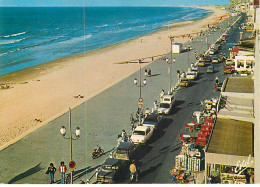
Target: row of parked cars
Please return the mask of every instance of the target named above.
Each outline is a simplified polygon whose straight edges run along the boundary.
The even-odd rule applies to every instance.
[[[96,181],[100,183],[116,183],[120,182],[130,175],[129,172],[129,168],[131,161],[136,159],[140,148],[148,144],[149,139],[151,138],[153,134],[157,129],[160,122],[163,118],[163,114],[169,114],[175,102],[174,95],[163,95],[161,98],[160,103],[157,110],[152,113],[147,115],[142,122],[142,125],[136,127],[133,131],[128,140],[129,141],[124,141],[119,143],[111,157],[106,159],[96,174]]]

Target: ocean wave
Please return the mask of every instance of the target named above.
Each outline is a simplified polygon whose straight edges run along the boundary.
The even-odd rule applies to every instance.
[[[144,25],[138,26],[137,27],[137,28],[141,28],[145,27],[145,23]]]
[[[87,34],[89,35],[86,35],[78,37],[72,38],[72,39],[60,42],[58,43],[61,44],[68,44],[75,43],[88,39],[92,37],[92,34]]]
[[[60,36],[55,38],[54,38],[48,41],[39,43],[37,44],[26,46],[18,48],[14,50],[3,53],[0,54],[0,56],[8,55],[8,54],[19,51],[31,48],[40,46],[51,43],[52,42],[59,39],[64,37],[65,36]],[[3,44],[1,45],[8,44],[12,44],[10,43],[11,41],[9,40],[8,39],[9,43],[5,43],[2,41],[0,41],[0,45]],[[22,38],[24,39],[14,40],[16,41],[11,43],[13,43],[18,42],[27,38]]]
[[[5,38],[13,37],[21,35],[26,34],[26,32],[20,32],[22,33],[17,33],[4,36],[1,36]]]
[[[104,25],[96,26],[93,27],[107,27],[108,25],[109,24],[105,24]]]
[[[116,25],[120,25],[124,22],[121,22]]]
[[[25,38],[21,38],[23,39],[11,40],[0,40],[0,45],[6,45],[20,42],[21,41],[27,39]]]
[[[119,33],[127,31],[132,29],[132,27],[130,27],[128,28],[122,29],[114,31],[111,31],[111,33]]]

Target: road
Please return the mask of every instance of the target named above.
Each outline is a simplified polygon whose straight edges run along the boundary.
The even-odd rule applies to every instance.
[[[116,146],[117,135],[124,129],[129,133],[130,131],[130,124],[129,120],[130,114],[135,112],[137,108],[137,102],[139,95],[139,88],[133,84],[134,77],[139,80],[139,73],[137,68],[137,72],[131,75],[125,79],[72,110],[72,130],[74,131],[77,127],[81,127],[82,135],[78,140],[73,141],[73,158],[76,162],[75,183],[81,183],[81,180],[86,181],[107,157],[109,152]],[[210,75],[205,73],[205,68],[201,68],[200,78],[189,88],[182,88],[177,91],[176,96],[177,102],[173,114],[166,117],[163,122],[162,127],[162,131],[155,136],[145,152],[140,152],[140,161],[142,162],[140,183],[170,183],[169,173],[169,169],[173,166],[175,157],[180,151],[180,144],[178,135],[183,129],[185,123],[189,121],[193,111],[199,109],[199,100],[206,98],[210,98],[216,95],[213,91],[213,82],[217,75],[222,81],[224,77],[221,70],[221,63],[215,66],[219,72]],[[0,183],[31,183],[35,184],[42,183],[48,183],[48,177],[45,173],[50,162],[53,162],[57,168],[60,161],[65,161],[66,165],[69,161],[69,142],[62,137],[59,133],[59,129],[63,124],[68,130],[68,112],[62,116],[33,132],[14,144],[6,148],[0,152],[0,168],[2,172],[0,174]],[[168,90],[169,84],[168,64],[162,60],[158,60],[145,67],[152,69],[152,77],[147,77],[147,85],[142,88],[142,96],[144,99],[144,107],[152,108],[154,100],[158,100],[158,95],[161,91],[161,89]],[[186,71],[191,62],[195,62],[194,53],[200,47],[200,51],[206,51],[206,46],[205,37],[201,37],[205,40],[199,46],[195,43],[191,43],[192,49],[189,53],[189,65],[188,62],[188,52],[174,55],[176,62],[173,66],[173,83],[177,83],[177,69]],[[91,151],[99,144],[107,154],[94,160],[91,157]],[[231,34],[228,39],[227,45],[223,46],[223,50],[227,55],[228,43],[232,44],[238,40],[237,34]],[[220,34],[220,30],[209,36],[208,40],[210,44],[217,39]],[[225,20],[221,27],[226,27],[229,21]],[[55,180],[59,183],[59,175],[56,173]],[[237,33],[238,29],[231,29],[231,32]],[[144,69],[142,69],[142,77],[144,74]]]

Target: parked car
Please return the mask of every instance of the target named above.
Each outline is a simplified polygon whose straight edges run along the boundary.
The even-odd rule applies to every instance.
[[[211,48],[209,52],[210,55],[214,55],[217,51],[217,49],[215,48]]]
[[[225,64],[228,65],[235,65],[235,62],[231,59],[226,59],[226,60]]]
[[[97,183],[98,182],[107,183],[111,183],[120,182],[128,172],[129,161],[128,163],[127,161],[113,158],[107,158],[103,164],[102,165],[96,176]]]
[[[235,72],[235,67],[232,65],[223,65],[222,67],[224,74],[230,74]]]
[[[195,80],[197,77],[197,72],[195,71],[191,71],[187,72],[186,78],[191,80]]]
[[[168,103],[160,103],[158,109],[157,110],[158,114],[169,114],[172,108],[172,105]]]
[[[212,60],[211,56],[207,55],[206,54],[203,58],[203,61],[207,62],[211,62]]]
[[[117,146],[114,156],[114,158],[124,160],[132,160],[134,157],[134,153],[136,148],[134,144],[131,142],[122,142]]]
[[[212,63],[219,63],[219,59],[217,57],[213,57],[212,59]]]
[[[250,72],[246,70],[242,70],[240,73],[241,76],[247,76],[251,73]]]
[[[205,72],[210,73],[214,73],[214,67],[212,66],[208,66],[207,71]]]
[[[205,66],[205,62],[201,60],[200,59],[197,63],[197,65],[201,67]]]
[[[216,84],[216,88],[218,91],[222,91],[221,90],[223,83],[224,82],[218,82],[220,83]]]
[[[198,66],[193,66],[195,65],[191,66],[190,71],[194,71],[198,73],[197,74],[199,73]]]
[[[134,143],[135,144],[146,144],[148,140],[149,140],[153,133],[153,130],[155,129],[145,126],[137,126],[134,130],[130,138],[130,141]]]
[[[186,78],[182,78],[179,83],[179,86],[186,87],[187,87],[191,84],[191,80]]]
[[[169,114],[175,102],[175,100],[174,95],[163,95],[160,99],[160,103],[158,108],[157,111],[160,114]]]
[[[163,116],[156,114],[153,113],[148,115],[147,116],[144,120],[143,122],[143,126],[146,126],[152,128],[156,128],[158,124],[161,120],[163,117]]]

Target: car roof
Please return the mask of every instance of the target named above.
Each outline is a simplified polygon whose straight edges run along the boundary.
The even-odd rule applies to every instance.
[[[111,165],[112,166],[117,164],[120,160],[119,159],[111,158],[107,158],[103,164],[104,165]]]
[[[143,131],[147,129],[149,127],[145,126],[138,126],[134,129],[137,130],[142,130]]]
[[[175,95],[164,95],[163,98],[171,98]]]
[[[121,142],[117,148],[120,149],[127,149],[133,144],[130,142]]]
[[[151,114],[147,115],[147,117],[143,120],[156,120],[159,115],[157,114]]]

